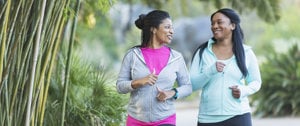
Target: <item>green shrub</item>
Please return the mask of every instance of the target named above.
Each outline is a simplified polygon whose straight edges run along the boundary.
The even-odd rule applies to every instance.
[[[269,53],[267,57],[267,61],[260,66],[262,77],[262,82],[263,80],[262,86],[258,93],[252,96],[252,103],[255,109],[254,115],[255,114],[262,117],[271,116],[295,116],[300,114],[300,56],[300,52],[297,43],[290,48],[286,54],[280,54],[273,51]]]
[[[112,78],[109,74],[109,72],[102,67],[96,67],[83,62],[77,57],[72,63],[70,71],[70,78],[68,90],[67,102],[65,118],[65,125],[68,126],[119,126],[124,123],[124,119],[126,111],[124,107],[128,98],[118,94],[115,87],[115,82],[112,80],[108,80]],[[63,95],[63,72],[57,72],[56,77],[53,77],[49,91],[49,99],[47,102],[45,125],[48,126],[59,125],[61,121],[61,111]],[[56,68],[61,69],[63,65],[61,65]],[[59,71],[64,71],[62,70],[56,70]]]

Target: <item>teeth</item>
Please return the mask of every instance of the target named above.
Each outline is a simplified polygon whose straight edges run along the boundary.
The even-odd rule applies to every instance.
[[[215,31],[212,33],[218,33],[220,31]]]

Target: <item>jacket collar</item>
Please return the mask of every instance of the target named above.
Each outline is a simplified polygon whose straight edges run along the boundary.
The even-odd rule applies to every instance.
[[[168,64],[173,62],[181,58],[180,57],[181,54],[178,52],[169,47],[170,51],[170,56],[168,62]],[[139,47],[134,47],[133,50],[134,54],[136,54],[139,60],[140,59],[143,63],[147,64],[146,63],[142,54],[141,48]]]
[[[213,54],[212,47],[213,43],[214,43],[216,42],[212,39],[209,39],[208,42],[208,47],[207,47],[209,51],[209,52]],[[244,44],[243,45],[245,52],[251,49],[251,47]]]

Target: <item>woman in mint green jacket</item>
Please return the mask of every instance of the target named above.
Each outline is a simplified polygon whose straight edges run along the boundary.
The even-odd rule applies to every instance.
[[[217,11],[211,15],[211,29],[213,33],[213,37],[205,43],[200,46],[196,51],[193,58],[190,71],[191,80],[194,91],[201,89],[201,96],[198,117],[198,126],[252,126],[251,117],[251,109],[249,103],[248,96],[253,94],[260,89],[262,81],[256,57],[251,48],[243,44],[244,36],[241,28],[239,24],[240,20],[238,14],[232,9],[225,8]]]

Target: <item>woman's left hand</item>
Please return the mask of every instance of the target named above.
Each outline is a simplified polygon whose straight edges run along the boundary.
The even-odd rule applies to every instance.
[[[174,96],[175,95],[175,91],[172,90],[168,91],[164,91],[159,88],[156,86],[156,87],[158,91],[157,99],[160,101],[165,101],[170,98]]]
[[[240,98],[241,92],[237,85],[233,85],[235,86],[228,87],[232,90],[232,94],[234,98]]]

